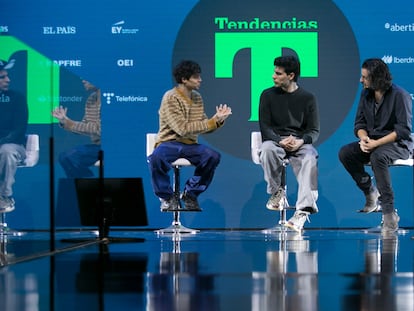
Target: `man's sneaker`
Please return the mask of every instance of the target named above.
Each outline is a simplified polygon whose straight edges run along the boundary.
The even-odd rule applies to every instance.
[[[0,196],[0,213],[5,213],[13,211],[15,208],[15,202],[13,198],[12,197],[8,197]]]
[[[371,187],[371,189],[369,193],[365,195],[366,200],[364,208],[361,210],[360,211],[360,212],[365,213],[370,213],[376,211],[379,207],[378,203],[378,199],[380,195],[376,187]]]
[[[386,234],[388,233],[392,233],[397,231],[399,227],[398,223],[399,223],[400,218],[396,212],[392,212],[392,213],[383,215],[383,220],[382,225],[381,232]]]
[[[298,232],[301,232],[303,229],[304,224],[306,220],[310,223],[309,216],[310,213],[305,211],[299,210],[297,210],[294,214],[284,225],[285,226]]]
[[[202,211],[202,210],[199,205],[197,198],[190,195],[186,192],[184,192],[181,197],[184,203],[184,209],[181,210],[184,211]]]
[[[284,206],[285,194],[285,190],[284,192],[283,188],[279,188],[277,192],[274,194],[272,194],[267,203],[266,206],[267,209],[279,211],[283,210]]]
[[[161,208],[161,212],[168,212],[175,211],[179,210],[179,203],[176,197],[173,195],[169,200],[160,198],[161,203],[160,210]]]

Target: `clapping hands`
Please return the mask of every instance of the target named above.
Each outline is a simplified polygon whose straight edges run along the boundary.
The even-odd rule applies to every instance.
[[[225,104],[221,104],[218,106],[216,106],[216,113],[214,116],[215,119],[220,123],[224,122],[232,113],[232,111],[230,107]]]

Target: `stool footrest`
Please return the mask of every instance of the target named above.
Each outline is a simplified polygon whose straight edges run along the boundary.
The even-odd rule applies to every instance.
[[[370,212],[366,212],[362,209],[358,209],[360,210],[357,210],[357,213],[367,214],[376,213],[382,213],[382,209],[377,209]]]
[[[203,210],[201,209],[191,209],[180,208],[176,209],[172,209],[164,210],[161,212],[200,212]]]

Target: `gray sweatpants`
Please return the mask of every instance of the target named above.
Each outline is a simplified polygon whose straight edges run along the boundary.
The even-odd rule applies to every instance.
[[[17,168],[18,164],[24,160],[25,156],[25,148],[21,145],[14,144],[10,143],[11,144],[6,144],[0,145],[0,195],[5,196],[10,196],[13,194],[12,187],[15,181],[15,175]]]
[[[296,205],[296,209],[300,210],[306,207],[312,207],[317,208],[316,203],[318,196],[318,170],[317,166],[318,156],[317,150],[310,144],[303,144],[296,152],[290,153],[286,153],[286,151],[274,141],[264,141],[260,149],[260,160],[264,173],[264,178],[267,183],[267,191],[270,195],[276,193],[281,184],[282,171],[283,167],[283,159],[288,159],[298,182],[298,191]]]

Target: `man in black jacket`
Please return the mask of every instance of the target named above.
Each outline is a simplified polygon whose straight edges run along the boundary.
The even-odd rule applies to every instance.
[[[354,123],[354,133],[359,140],[343,146],[339,152],[339,158],[345,168],[351,176],[360,190],[365,194],[366,202],[363,211],[367,213],[375,211],[378,207],[377,199],[381,202],[383,216],[382,233],[397,232],[399,219],[394,207],[394,198],[389,169],[389,165],[395,160],[401,158],[408,159],[413,143],[411,139],[412,123],[412,100],[410,94],[400,87],[392,83],[392,77],[388,67],[381,59],[373,58],[363,61],[360,81],[363,86]],[[370,162],[376,182],[376,187],[372,181],[371,177],[366,171],[364,165]]]

